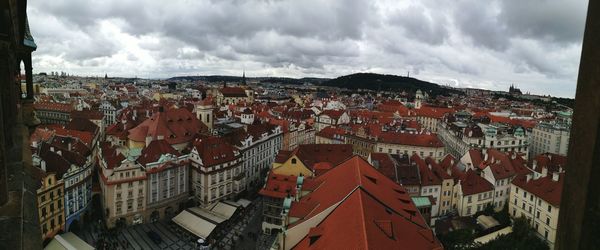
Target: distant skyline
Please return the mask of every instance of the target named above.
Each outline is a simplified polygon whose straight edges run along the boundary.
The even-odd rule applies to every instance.
[[[478,1],[474,0],[442,1],[426,0],[399,1],[391,0],[377,1],[359,0],[337,1],[311,0],[300,1],[272,0],[243,1],[239,0],[209,1],[174,0],[169,2],[132,0],[126,1],[106,0],[100,1],[55,0],[51,1],[30,1],[28,8],[30,24],[38,49],[33,55],[34,72],[62,71],[83,76],[89,75],[158,78],[187,75],[240,75],[244,69],[247,76],[300,77],[335,77],[358,72],[405,75],[445,85],[503,90],[514,84],[524,92],[574,98],[587,5],[585,0]]]

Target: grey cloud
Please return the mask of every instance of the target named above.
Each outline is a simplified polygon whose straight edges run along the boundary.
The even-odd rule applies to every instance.
[[[287,76],[306,76],[331,77],[363,70],[403,74],[410,69],[412,75],[449,82],[486,82],[479,86],[488,87],[495,81],[529,81],[533,84],[542,83],[557,83],[556,91],[564,91],[576,76],[585,8],[584,0],[534,0],[530,1],[502,0],[482,1],[476,0],[440,1],[434,0],[380,1],[358,0],[339,1],[331,0],[223,0],[173,1],[107,0],[99,1],[54,0],[50,1],[30,1],[29,7],[32,29],[39,47],[34,56],[40,70],[62,70],[54,67],[64,67],[83,74],[109,72],[150,77],[166,77],[172,74],[221,74],[235,72],[244,67],[250,74],[281,74]]]
[[[494,2],[471,0],[466,1],[459,1],[454,11],[454,18],[457,26],[464,34],[472,39],[473,45],[478,46],[483,46],[495,50],[503,51],[507,49],[510,45],[509,37],[506,35],[505,28],[498,20],[497,14],[498,10]]]
[[[412,5],[395,13],[389,18],[389,22],[392,24],[403,28],[406,36],[410,37],[429,44],[438,45],[444,42],[448,35],[448,32],[446,28],[447,22],[446,17],[440,13],[433,14],[427,11],[424,7]]]
[[[519,0],[504,0],[499,2],[502,10],[499,15],[499,19],[502,24],[506,26],[510,34],[535,39],[546,39],[552,42],[565,43],[579,43],[582,39],[585,21],[587,1],[581,0],[561,1],[539,0],[529,0],[525,1]]]

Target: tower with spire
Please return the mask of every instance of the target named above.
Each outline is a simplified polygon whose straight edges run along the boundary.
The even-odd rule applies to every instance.
[[[245,74],[245,69],[243,72],[242,80],[242,84],[243,86],[247,86]]]

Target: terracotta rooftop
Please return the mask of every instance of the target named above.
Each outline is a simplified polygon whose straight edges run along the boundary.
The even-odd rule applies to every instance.
[[[294,197],[296,193],[297,176],[291,176],[276,174],[270,171],[269,175],[266,181],[265,185],[259,192],[260,195],[266,196],[270,197],[283,199],[289,195]]]
[[[418,224],[401,214],[396,213],[386,204],[364,189],[360,188],[355,190],[321,222],[315,227],[311,228],[306,236],[291,249],[429,249],[440,250],[444,247],[435,237],[432,230],[427,227]]]
[[[485,179],[477,174],[473,169],[468,169],[466,173],[459,178],[461,185],[463,196],[466,196],[486,192],[494,190],[494,186]]]
[[[391,144],[409,145],[413,146],[428,147],[444,147],[444,145],[441,141],[436,134],[430,133],[410,133],[406,132],[402,133],[392,132],[383,132],[378,136],[378,141]]]
[[[324,174],[314,179],[322,183],[312,192],[304,196],[300,201],[305,201],[318,202],[319,204],[313,211],[306,215],[290,226],[293,227],[312,217],[342,200],[357,188],[361,188],[390,208],[394,212],[406,218],[411,218],[411,222],[427,229],[427,224],[421,216],[403,187],[381,174],[372,166],[359,156],[355,156],[340,164]],[[297,209],[292,206],[291,210]]]
[[[178,109],[171,109],[156,113],[151,117],[135,127],[129,130],[128,138],[137,142],[145,142],[147,137],[151,137],[153,140],[164,139],[170,144],[178,144],[192,141],[195,136],[206,132],[208,129],[205,124],[199,121],[194,114],[188,111],[187,109],[180,108]]]
[[[205,167],[224,163],[232,161],[239,157],[239,155],[234,147],[223,139],[219,137],[211,136],[203,136],[193,141],[193,146],[197,151]]]
[[[154,140],[146,147],[141,151],[141,155],[138,157],[137,162],[145,166],[149,163],[157,162],[162,155],[169,154],[176,156],[180,156],[180,153],[164,140]]]
[[[553,180],[553,174],[548,174],[547,176],[536,179],[532,179],[527,181],[527,175],[519,175],[511,182],[515,185],[531,193],[556,207],[560,206],[561,195],[564,182],[564,173],[559,174],[557,173],[555,174],[559,176],[557,181]]]
[[[306,144],[302,145],[299,145],[297,149],[292,153],[295,155],[309,168],[314,169],[314,167],[317,163],[324,162],[330,163],[332,166],[336,166],[353,155],[352,145],[346,144]]]
[[[247,97],[247,95],[244,89],[239,87],[223,87],[225,88],[221,88],[220,91],[225,97]]]

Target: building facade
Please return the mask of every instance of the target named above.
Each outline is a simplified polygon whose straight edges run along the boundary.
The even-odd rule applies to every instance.
[[[557,123],[548,123],[544,122],[536,125],[532,130],[530,137],[530,146],[529,150],[530,154],[534,156],[544,153],[552,153],[561,155],[566,156],[568,149],[570,134],[570,126],[564,125]]]

